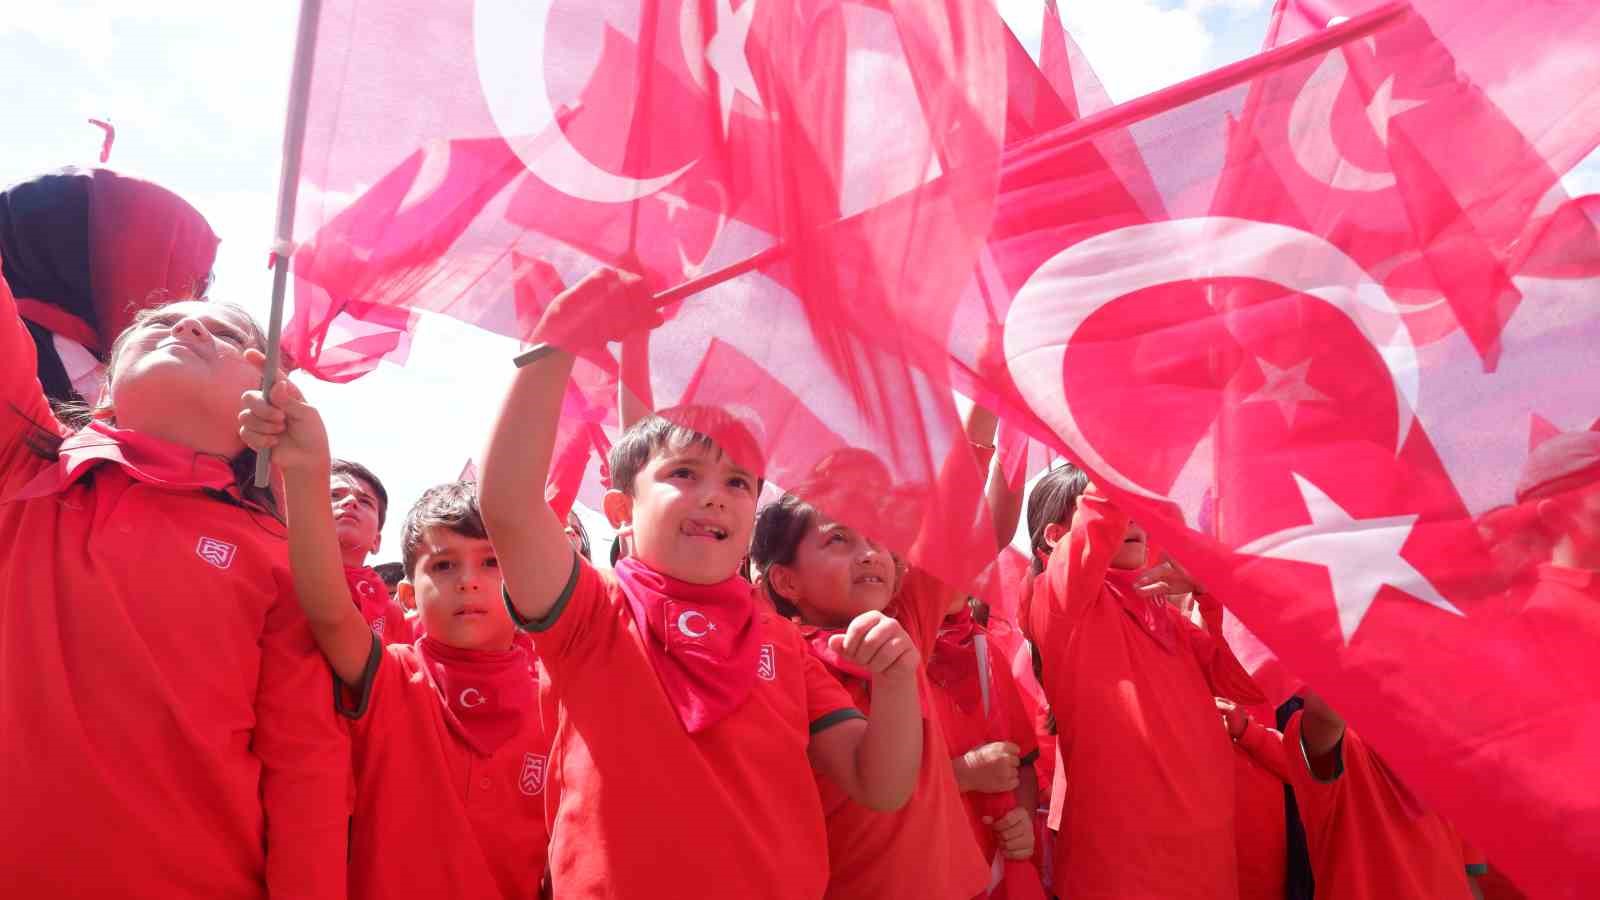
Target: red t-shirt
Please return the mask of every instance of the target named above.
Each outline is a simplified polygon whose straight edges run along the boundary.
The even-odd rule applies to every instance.
[[[383,648],[369,684],[365,711],[352,719],[352,759],[358,793],[351,831],[350,898],[457,897],[527,900],[536,896],[545,871],[548,834],[543,811],[549,746],[537,701],[530,704],[523,729],[486,757],[474,751],[447,724],[439,692],[413,646],[395,644]]]
[[[344,897],[349,763],[348,740],[329,703],[329,675],[293,592],[282,527],[264,513],[220,501],[197,490],[162,487],[135,479],[118,463],[102,462],[66,489],[23,501],[13,497],[50,463],[29,452],[27,422],[56,425],[35,375],[35,354],[9,293],[0,280],[0,548],[0,798],[0,884],[11,897],[312,898]]]
[[[807,754],[810,735],[859,714],[842,688],[809,653],[796,629],[761,604],[755,611],[762,646],[753,693],[734,712],[697,734],[687,733],[654,671],[632,611],[616,580],[580,561],[576,584],[543,621],[531,625],[540,660],[548,673],[556,710],[546,800],[551,829],[550,868],[557,898],[695,897],[812,900],[822,896],[828,872],[827,841],[815,780]]]
[[[816,777],[827,818],[830,877],[826,896],[838,900],[953,898],[968,900],[986,891],[990,869],[975,840],[950,762],[950,752],[938,715],[924,717],[923,747],[916,785],[906,805],[893,813],[876,812],[855,802],[825,776]],[[952,592],[930,576],[914,569],[906,575],[890,611],[895,616],[925,659],[930,652]],[[870,682],[846,676],[840,679],[860,709],[870,712]],[[925,669],[918,672],[919,690],[924,698],[932,695]]]
[[[1026,710],[1019,690],[1013,679],[1009,660],[999,654],[994,642],[987,641],[990,713],[986,714],[981,705],[970,709],[936,681],[930,680],[931,698],[946,740],[946,755],[952,759],[985,744],[1004,741],[1014,743],[1019,747],[1024,765],[1035,765],[1040,754],[1033,721]],[[993,859],[997,844],[992,827],[983,823],[982,818],[989,814],[981,808],[981,795],[975,791],[961,794],[984,860]],[[963,649],[970,665],[975,669],[977,665],[976,643]],[[989,629],[982,629],[986,637]]]
[[[1214,695],[1257,698],[1248,678],[1221,640],[1196,628],[1166,603],[1135,612],[1105,585],[1110,561],[1122,544],[1128,517],[1095,493],[1080,497],[1069,538],[1056,548],[1044,574],[1036,579],[1029,609],[1029,635],[1042,654],[1045,692],[1058,723],[1058,745],[1064,768],[1056,780],[1069,786],[1051,798],[1060,815],[1053,870],[1055,894],[1077,900],[1096,898],[1211,898],[1236,896],[1238,875],[1235,839],[1234,752],[1215,706]],[[1214,600],[1201,598],[1208,624],[1221,617]],[[1170,645],[1157,638],[1162,628]]]
[[[1253,723],[1240,741],[1253,755],[1292,786],[1306,833],[1307,845],[1318,895],[1356,900],[1466,900],[1471,897],[1462,842],[1453,828],[1435,813],[1420,809],[1406,789],[1354,730],[1347,727],[1338,752],[1340,771],[1329,781],[1312,774],[1302,744],[1303,710],[1292,717],[1283,736]]]

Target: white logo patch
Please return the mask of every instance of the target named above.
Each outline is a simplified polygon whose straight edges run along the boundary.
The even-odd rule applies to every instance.
[[[523,764],[519,779],[519,787],[526,796],[535,796],[541,794],[544,787],[547,759],[546,755],[539,755],[529,752],[524,755]]]
[[[196,553],[201,559],[222,570],[229,570],[237,552],[237,545],[208,537],[201,537],[196,548]]]
[[[773,643],[765,643],[761,645],[758,663],[758,675],[761,679],[769,681],[776,681],[776,668],[775,649]]]

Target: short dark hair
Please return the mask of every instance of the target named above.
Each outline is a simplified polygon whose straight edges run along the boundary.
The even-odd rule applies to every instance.
[[[608,460],[612,487],[630,495],[634,493],[634,480],[653,457],[664,449],[680,450],[693,446],[726,454],[758,475],[757,492],[761,487],[760,475],[764,468],[764,456],[756,439],[744,422],[718,407],[688,405],[673,408],[645,416],[628,428],[611,449]]]
[[[471,539],[488,539],[480,512],[475,484],[471,482],[453,482],[429,488],[409,511],[402,529],[402,561],[407,579],[414,576],[416,563],[421,553],[425,533],[428,528],[440,527]]]
[[[566,523],[568,528],[572,528],[579,540],[580,545],[578,552],[587,560],[592,561],[591,542],[587,531],[575,509],[569,510]]]
[[[1028,501],[1027,518],[1031,546],[1030,571],[1035,574],[1042,572],[1044,567],[1040,554],[1048,550],[1044,532],[1049,525],[1069,522],[1075,511],[1077,501],[1086,489],[1089,481],[1088,475],[1068,462],[1046,473],[1034,486]]]
[[[375,495],[378,502],[378,521],[381,530],[386,519],[388,503],[388,495],[382,482],[366,467],[356,462],[340,459],[333,459],[330,465],[330,476],[344,476],[362,481]]]
[[[386,587],[393,588],[406,577],[406,573],[403,562],[387,562],[375,566],[374,570],[383,581]]]

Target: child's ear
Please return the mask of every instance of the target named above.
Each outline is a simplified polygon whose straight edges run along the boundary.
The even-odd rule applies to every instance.
[[[799,581],[793,569],[788,566],[776,563],[767,567],[763,574],[764,579],[778,596],[792,604],[799,598],[800,588]]]
[[[416,610],[416,600],[414,587],[408,577],[397,584],[396,599],[404,610],[410,612]]]
[[[623,491],[612,489],[607,491],[603,497],[602,505],[603,511],[612,527],[620,531],[624,525],[631,524],[632,515],[633,497]]]
[[[1054,550],[1058,544],[1069,532],[1069,528],[1067,524],[1063,523],[1051,523],[1046,526],[1044,533],[1044,539],[1047,546]]]
[[[375,554],[380,551],[382,536],[381,538],[381,532],[375,536],[371,547],[368,553]]]

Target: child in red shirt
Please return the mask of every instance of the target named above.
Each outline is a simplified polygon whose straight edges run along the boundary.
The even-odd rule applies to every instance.
[[[34,350],[8,288],[0,281],[0,542],[0,711],[0,871],[7,896],[178,898],[344,897],[349,743],[327,702],[327,674],[293,594],[283,531],[270,494],[249,485],[255,462],[236,432],[239,396],[260,381],[262,334],[246,312],[230,304],[184,301],[139,313],[110,350],[108,384],[87,424],[69,427],[54,416],[35,376]]]
[[[899,577],[895,558],[879,544],[848,526],[827,520],[815,507],[790,493],[761,510],[750,551],[772,603],[780,613],[797,619],[811,652],[844,684],[859,708],[870,711],[879,699],[880,684],[834,651],[833,644],[861,616],[892,608],[920,653],[928,654],[955,593],[917,569]],[[904,808],[891,815],[865,808],[824,775],[818,778],[827,817],[830,871],[828,898],[970,898],[987,892],[989,866],[975,840],[955,780],[941,723],[929,704],[924,706],[920,731],[921,764],[915,791]],[[993,830],[998,843],[1024,859],[1031,856],[1033,837],[1027,812],[1020,810],[999,818]],[[1007,790],[1018,785],[1015,747],[998,766],[1010,768]],[[925,670],[917,672],[917,689],[922,698],[932,697]]]
[[[284,477],[295,585],[318,642],[344,690],[335,694],[335,706],[351,721],[356,796],[351,832],[350,895],[357,900],[427,896],[526,898],[535,895],[544,876],[547,844],[543,798],[549,744],[541,721],[533,659],[513,641],[515,630],[499,598],[501,582],[497,557],[486,537],[472,484],[460,482],[429,489],[406,516],[401,553],[407,576],[399,591],[412,596],[427,633],[412,644],[385,644],[347,599],[338,527],[322,492],[330,474],[326,437],[319,416],[290,381],[277,382],[269,406],[258,391],[247,393],[240,431],[252,448],[269,448]]]
[[[1383,761],[1323,700],[1304,690],[1305,707],[1292,716],[1283,735],[1261,725],[1238,706],[1224,707],[1229,734],[1266,768],[1293,787],[1305,830],[1318,897],[1339,900],[1378,898],[1385,900],[1464,900],[1475,896],[1461,838],[1445,820],[1423,807]]]
[[[355,462],[336,459],[330,465],[330,494],[339,548],[351,599],[375,634],[386,643],[411,643],[414,638],[413,630],[403,608],[390,593],[382,576],[366,564],[367,557],[379,550],[388,502],[387,493],[383,485],[369,469]]]
[[[611,450],[606,516],[629,538],[630,555],[604,576],[576,554],[544,495],[561,401],[574,360],[567,348],[592,352],[608,341],[661,323],[639,278],[601,269],[553,300],[535,334],[557,348],[519,371],[495,427],[481,470],[483,514],[505,571],[507,605],[518,625],[533,634],[556,707],[550,764],[551,874],[555,897],[669,897],[814,899],[822,896],[828,873],[827,841],[813,767],[869,806],[890,811],[904,805],[916,781],[921,733],[915,682],[921,660],[903,628],[880,612],[859,616],[831,647],[840,657],[871,671],[878,700],[868,721],[806,648],[795,628],[755,602],[750,584],[736,575],[747,549],[759,487],[748,433],[730,418],[699,410],[693,429],[651,415],[632,425]]]
[[[1012,676],[1010,664],[991,639],[987,623],[988,609],[977,599],[960,598],[948,609],[927,664],[932,696],[945,736],[954,774],[985,860],[990,860],[991,877],[988,894],[1014,899],[1043,896],[1039,872],[1031,861],[1036,850],[1032,822],[1039,799],[1035,768],[1039,752],[1033,719],[1025,709],[1021,693]],[[1026,841],[1004,848],[997,839],[997,824],[1019,817],[1030,824]]]
[[[1035,583],[1029,605],[1029,635],[1041,656],[1044,688],[1056,721],[1063,769],[1057,773],[1051,816],[1059,836],[1053,870],[1055,894],[1075,899],[1144,897],[1211,899],[1237,896],[1233,749],[1217,728],[1216,695],[1264,700],[1220,637],[1221,606],[1170,561],[1147,570],[1145,532],[1090,485],[1084,473],[1066,465],[1042,477],[1029,503],[1052,506],[1047,516],[1030,509],[1029,520],[1049,522],[1040,533],[1049,562]],[[1196,628],[1166,598],[1194,593],[1209,629]]]

